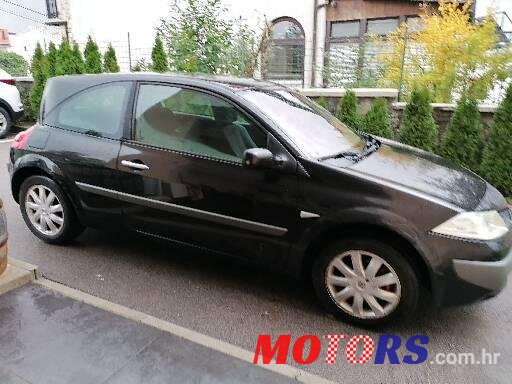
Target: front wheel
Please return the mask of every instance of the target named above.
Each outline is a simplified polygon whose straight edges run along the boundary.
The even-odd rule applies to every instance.
[[[19,198],[21,213],[26,224],[34,235],[46,242],[52,244],[60,244],[65,243],[74,238],[82,232],[83,228],[77,219],[75,213],[71,204],[61,189],[54,181],[47,177],[41,176],[31,176],[24,181],[21,186]]]
[[[405,256],[397,248],[375,239],[355,238],[340,241],[326,248],[315,262],[313,266],[313,285],[318,297],[327,310],[343,320],[359,325],[365,326],[378,325],[400,316],[413,314],[416,310],[418,304],[420,287],[417,275]]]

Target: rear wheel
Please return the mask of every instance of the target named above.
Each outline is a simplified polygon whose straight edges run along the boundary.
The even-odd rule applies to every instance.
[[[398,248],[375,239],[363,238],[355,238],[340,241],[325,249],[313,265],[313,284],[318,297],[327,310],[343,320],[356,324],[365,326],[382,324],[400,316],[409,316],[415,313],[418,304],[420,287],[418,278],[413,267],[407,262],[406,255],[402,254]]]
[[[9,132],[11,128],[12,124],[12,120],[10,115],[7,110],[3,109],[5,108],[0,107],[0,139],[6,136]]]
[[[41,176],[31,176],[24,181],[21,186],[19,199],[21,212],[26,224],[33,233],[42,240],[48,243],[55,244],[61,244],[70,241],[82,232],[83,228],[77,220],[75,213],[71,204],[61,189],[54,181],[47,177]]]

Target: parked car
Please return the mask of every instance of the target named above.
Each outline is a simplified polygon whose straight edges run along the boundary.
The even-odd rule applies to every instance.
[[[0,276],[4,272],[7,267],[7,241],[8,237],[7,232],[7,222],[4,210],[3,209],[3,203],[0,198]]]
[[[123,227],[145,235],[177,241],[244,258],[299,277],[308,275],[324,308],[345,320],[369,326],[414,313],[419,306],[427,305],[423,297],[431,297],[436,306],[468,303],[495,295],[503,288],[512,265],[512,213],[502,195],[477,175],[438,156],[390,141],[363,134],[356,134],[315,103],[292,90],[271,83],[249,80],[145,74],[62,76],[48,81],[39,125],[17,136],[12,146],[9,165],[12,190],[28,228],[39,238],[49,243],[63,243],[76,237],[86,227],[108,228]]]
[[[0,69],[0,139],[6,136],[9,132],[13,123],[23,116],[24,110],[19,91],[16,86],[16,82],[14,78],[2,69]]]

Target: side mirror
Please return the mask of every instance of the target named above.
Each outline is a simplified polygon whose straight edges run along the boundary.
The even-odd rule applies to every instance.
[[[268,149],[260,148],[252,148],[245,151],[243,157],[243,162],[245,167],[252,168],[270,168],[274,166],[276,162],[273,154]]]

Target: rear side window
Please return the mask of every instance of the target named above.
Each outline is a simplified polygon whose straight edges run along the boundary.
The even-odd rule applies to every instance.
[[[131,82],[116,82],[93,87],[76,94],[67,99],[46,115],[44,123],[48,125],[97,136],[119,139],[122,135],[122,124],[124,120],[124,114],[130,91],[131,86]]]

